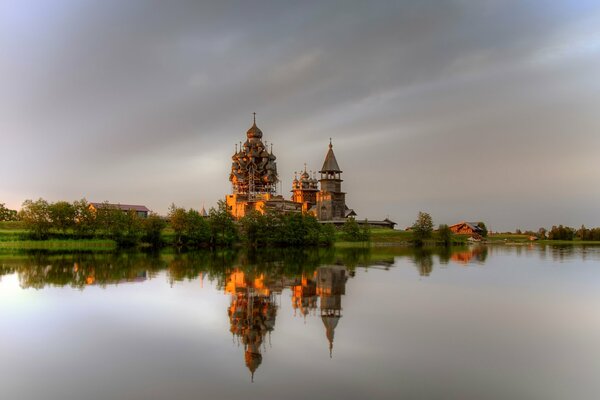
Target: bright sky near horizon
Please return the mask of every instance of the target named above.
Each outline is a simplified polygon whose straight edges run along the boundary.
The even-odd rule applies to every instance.
[[[600,2],[567,0],[529,1],[504,0],[374,1],[237,2],[81,0],[0,0],[0,202],[17,209],[25,199],[110,201],[143,204],[163,214],[171,203],[194,208],[213,205],[231,191],[228,177],[234,145],[244,138],[255,111],[265,140],[273,143],[284,193],[288,197],[295,169],[320,169],[331,137],[342,170],[348,205],[362,217],[380,219],[388,216],[402,227],[412,224],[419,210],[430,212],[436,224],[481,219],[493,230],[531,229],[556,224],[600,226]]]

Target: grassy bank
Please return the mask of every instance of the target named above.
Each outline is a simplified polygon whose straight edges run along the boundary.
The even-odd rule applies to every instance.
[[[76,240],[42,240],[38,241],[28,240],[6,241],[0,241],[0,250],[47,250],[80,251],[111,251],[117,248],[115,241],[103,239],[78,239]]]
[[[338,231],[335,247],[341,248],[345,248],[367,246],[377,247],[400,246],[411,246],[413,239],[413,233],[409,231],[404,231],[381,228],[371,228],[371,239],[370,243],[364,242],[348,242],[343,240],[343,233]],[[468,236],[464,235],[454,235],[453,239],[454,245],[466,245]],[[430,239],[425,241],[425,246],[435,246],[438,241],[437,233],[434,232],[433,237]]]
[[[575,238],[572,240],[550,240],[546,239],[540,240],[530,240],[530,235],[520,234],[494,234],[488,236],[485,242],[489,244],[513,244],[517,243],[521,244],[526,243],[534,243],[548,245],[599,245],[600,241],[596,241],[582,240]]]
[[[77,239],[72,232],[63,233],[53,232],[53,238],[46,240],[28,240],[28,233],[21,222],[0,222],[0,250],[17,250],[21,249],[30,250],[99,251],[115,250],[117,246],[113,240],[103,238]],[[344,241],[342,231],[336,232],[335,248],[386,247],[407,247],[412,245],[413,235],[411,231],[402,231],[383,228],[372,228],[371,233],[371,242],[352,242]],[[549,245],[600,245],[600,241],[583,241],[576,239],[572,241],[546,240],[531,241],[529,235],[519,234],[492,234],[484,242],[490,244],[516,244],[535,243]],[[175,241],[175,232],[168,226],[160,233],[165,245],[172,245]],[[467,244],[468,235],[453,235],[453,246],[463,246]],[[434,247],[438,241],[435,231],[432,238],[424,242],[426,247]]]

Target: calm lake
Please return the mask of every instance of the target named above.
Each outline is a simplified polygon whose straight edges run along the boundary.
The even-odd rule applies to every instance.
[[[450,252],[427,252],[393,248],[375,249],[292,251],[259,253],[230,252],[83,254],[0,254],[0,398],[9,400],[52,399],[315,399],[600,399],[600,247],[531,246],[476,247]]]

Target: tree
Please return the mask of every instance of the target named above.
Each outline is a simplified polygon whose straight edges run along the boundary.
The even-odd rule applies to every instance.
[[[331,245],[335,242],[336,236],[336,231],[335,227],[331,224],[322,224],[321,227],[320,239],[320,243],[323,244],[330,246]]]
[[[145,242],[157,247],[162,244],[162,239],[161,234],[162,230],[166,227],[167,223],[163,218],[158,215],[154,213],[150,213],[149,216],[141,221],[142,239]]]
[[[452,243],[453,233],[449,226],[445,224],[441,224],[438,228],[438,237],[440,241],[445,245],[443,246],[449,247]]]
[[[124,212],[118,208],[111,208],[108,213],[109,215],[108,236],[117,243],[118,247],[130,247],[136,245],[140,240],[143,233],[140,219],[135,211],[131,210],[127,212]]]
[[[283,233],[282,237],[283,239],[281,244],[291,246],[299,246],[307,244],[305,240],[306,240],[306,227],[304,221],[303,215],[300,213],[291,213],[283,215]]]
[[[4,203],[0,203],[0,221],[13,221],[17,220],[17,212],[16,210],[12,210],[7,208]]]
[[[210,242],[212,246],[231,245],[238,237],[238,230],[232,217],[227,210],[226,204],[223,200],[219,200],[217,208],[211,208],[209,214],[209,224],[211,232],[211,237]]]
[[[52,225],[52,227],[60,231],[64,234],[75,225],[75,215],[76,214],[74,206],[68,202],[64,201],[59,201],[49,205],[48,209]]]
[[[192,245],[196,246],[200,246],[208,244],[210,240],[210,229],[208,223],[204,217],[197,211],[191,209],[187,211],[186,220],[186,225],[185,234],[187,239]]]
[[[240,224],[242,239],[250,246],[263,246],[269,244],[272,232],[267,225],[268,225],[268,218],[271,216],[263,215],[257,211],[253,210],[240,219],[239,224]]]
[[[589,230],[582,224],[580,228],[576,231],[575,236],[580,240],[585,240],[588,238],[589,234]]]
[[[538,229],[537,235],[538,239],[542,240],[545,239],[546,239],[546,234],[547,232],[545,228],[542,227]]]
[[[187,225],[187,214],[185,209],[177,207],[175,204],[172,204],[169,210],[169,216],[168,214],[169,223],[175,234],[175,243],[178,245],[183,245],[185,241],[184,235],[186,231]]]
[[[482,231],[481,236],[483,237],[487,237],[488,235],[488,230],[485,224],[485,223],[480,221],[480,222],[477,223],[477,225],[481,230]]]
[[[413,233],[414,243],[418,246],[422,246],[425,240],[431,238],[433,230],[433,222],[431,216],[427,213],[423,212],[419,212],[418,216],[415,222],[412,227]]]
[[[97,231],[98,227],[98,222],[95,214],[90,208],[90,206],[86,199],[81,199],[81,200],[73,202],[74,216],[74,229],[76,234],[81,237],[92,235]]]
[[[51,224],[49,209],[49,205],[47,201],[40,198],[37,201],[27,200],[22,204],[22,207],[19,213],[20,218],[24,223],[27,229],[29,230],[32,237],[39,240],[47,238],[50,230]]]
[[[553,226],[548,235],[548,240],[564,240],[569,241],[573,240],[575,234],[575,230],[570,227],[566,227],[562,225],[557,226]]]
[[[362,241],[362,237],[359,225],[353,217],[348,217],[342,227],[342,236],[345,241],[349,241],[353,242],[358,241]]]

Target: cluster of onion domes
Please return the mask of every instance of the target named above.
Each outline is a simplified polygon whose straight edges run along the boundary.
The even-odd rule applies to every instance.
[[[318,190],[318,181],[316,177],[314,172],[312,176],[307,172],[305,165],[305,168],[299,179],[296,175],[292,183],[293,190],[300,190],[298,189],[307,190]]]
[[[236,144],[236,151],[232,158],[232,165],[231,169],[230,180],[236,193],[271,193],[275,192],[278,178],[275,155],[267,147],[262,141],[262,132],[256,125],[255,120],[253,125],[247,132],[247,140],[241,145],[238,151]]]

